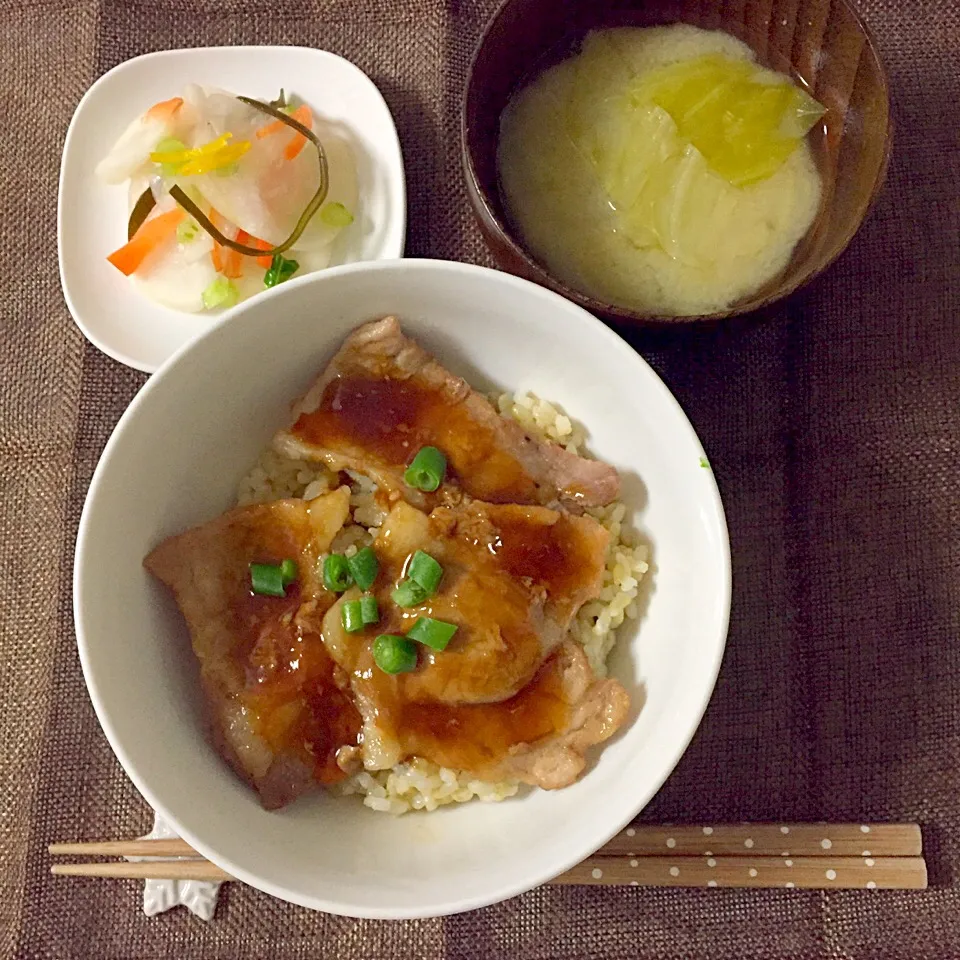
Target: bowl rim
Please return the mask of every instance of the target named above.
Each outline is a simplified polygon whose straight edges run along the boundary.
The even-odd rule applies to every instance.
[[[474,152],[470,146],[470,105],[476,95],[476,66],[494,31],[509,8],[524,0],[503,0],[484,27],[470,61],[460,103],[460,143],[461,167],[467,183],[471,207],[483,233],[490,230],[528,272],[527,277],[586,309],[626,326],[672,328],[695,324],[707,324],[753,314],[780,302],[824,273],[845,251],[871,212],[885,183],[893,144],[894,127],[891,111],[889,78],[874,36],[852,0],[837,0],[850,14],[864,37],[864,48],[870,55],[876,68],[886,110],[886,125],[883,151],[870,193],[856,222],[845,230],[833,253],[812,271],[786,284],[774,294],[739,310],[735,304],[729,309],[706,314],[680,316],[642,312],[608,303],[569,286],[550,272],[520,243],[504,218],[498,214],[489,193],[482,184],[477,173]]]
[[[146,778],[136,769],[123,747],[120,733],[109,715],[101,690],[103,674],[96,672],[90,660],[93,641],[85,628],[83,577],[92,533],[90,513],[107,468],[127,429],[154,392],[161,390],[170,370],[207,338],[215,336],[237,313],[257,309],[254,305],[284,296],[284,290],[321,283],[332,275],[381,271],[447,272],[484,276],[491,282],[524,289],[560,308],[574,311],[592,333],[606,341],[610,348],[630,355],[631,361],[648,369],[650,388],[679,415],[696,447],[704,451],[694,428],[675,397],[653,368],[621,337],[591,314],[550,290],[514,275],[482,266],[446,260],[407,258],[350,263],[293,279],[239,305],[222,315],[213,326],[175,352],[140,390],[118,420],[102,452],[90,482],[78,526],[72,578],[74,623],[79,657],[87,690],[102,730],[122,768],[146,802],[170,824],[198,852],[242,882],[287,902],[329,913],[367,919],[404,919],[433,918],[463,912],[497,903],[533,889],[576,865],[626,827],[654,796],[678,764],[699,729],[714,692],[726,645],[732,598],[732,572],[729,533],[719,490],[711,470],[706,500],[713,511],[717,535],[716,556],[719,590],[712,602],[711,631],[716,630],[716,639],[705,662],[703,690],[699,705],[688,717],[689,730],[678,739],[644,790],[637,792],[626,817],[612,820],[595,834],[589,844],[567,850],[558,860],[490,894],[449,901],[440,908],[373,908],[337,903],[321,897],[304,894],[263,879],[219,853],[191,830],[183,828],[176,814],[157,799]]]

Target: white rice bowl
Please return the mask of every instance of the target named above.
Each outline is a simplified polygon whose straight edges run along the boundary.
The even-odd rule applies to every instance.
[[[624,828],[661,786],[694,734],[710,696],[722,655],[730,600],[729,552],[723,513],[711,471],[700,466],[705,453],[677,403],[646,363],[600,321],[551,292],[496,271],[444,261],[398,260],[336,268],[284,284],[238,307],[150,378],[124,414],[103,452],[81,517],[76,551],[73,599],[79,654],[92,702],[109,744],[144,799],[194,848],[240,881],[279,898],[330,913],[381,919],[430,917],[474,909],[514,896],[566,871]],[[399,316],[407,333],[480,390],[502,385],[555,400],[590,429],[590,450],[622,472],[625,518],[651,546],[657,569],[638,596],[640,618],[623,622],[606,666],[630,694],[631,712],[626,724],[591,757],[581,779],[562,790],[522,790],[508,803],[448,803],[429,816],[383,816],[361,803],[317,790],[280,811],[265,811],[255,793],[225,763],[208,739],[196,664],[182,616],[169,594],[142,567],[142,559],[165,537],[207,521],[237,503],[237,481],[248,473],[297,397],[358,323],[390,313]],[[415,789],[418,768],[404,772]]]

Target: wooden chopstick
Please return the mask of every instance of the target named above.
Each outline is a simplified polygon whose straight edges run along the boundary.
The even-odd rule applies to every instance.
[[[199,858],[203,857],[183,839],[139,839],[141,840],[67,843],[50,844],[47,851],[53,855],[98,856],[110,856],[133,857],[139,856],[156,857],[182,857]]]
[[[753,857],[695,858],[691,857],[590,858],[551,882],[562,884],[705,887],[911,889],[925,889],[927,885],[926,862],[920,857],[894,857],[876,858],[868,865],[863,858],[842,857],[832,858],[813,857],[788,859]],[[50,871],[55,875],[135,879],[229,881],[233,876],[205,860],[180,860],[159,862],[55,864]]]
[[[634,824],[619,833],[593,856],[718,856],[735,855],[773,857],[818,856],[921,856],[923,839],[917,824],[795,824],[744,824],[707,826]],[[51,844],[47,851],[52,855],[115,856],[201,857],[199,853],[182,839],[67,843]]]
[[[551,882],[565,884],[712,887],[922,889],[928,884],[920,830],[916,824],[748,824],[697,826],[656,826],[635,823],[617,835],[597,853]],[[189,858],[145,862],[56,864],[50,869],[55,875],[225,881],[233,877],[205,859],[185,841],[176,839],[52,844],[48,849],[52,855]]]
[[[922,851],[921,831],[917,824],[829,824],[807,823],[775,824],[734,824],[706,826],[678,825],[643,825],[635,823],[619,833],[598,852],[606,855],[727,856],[851,856],[856,857],[899,856],[920,856]]]
[[[51,867],[51,874],[61,876],[80,876],[131,879],[222,881],[229,881],[235,879],[229,874],[209,861],[202,859],[168,861],[87,863],[56,864]]]
[[[635,858],[613,857],[590,858],[555,879],[553,883],[646,886],[790,888],[825,889],[857,888],[862,889],[924,889],[928,886],[925,861],[920,857],[891,857],[873,858],[839,857],[659,857],[642,856]]]

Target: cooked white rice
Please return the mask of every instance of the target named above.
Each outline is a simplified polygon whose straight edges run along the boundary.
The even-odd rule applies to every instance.
[[[647,547],[630,531],[624,504],[619,501],[586,511],[611,533],[601,595],[581,608],[572,628],[574,638],[581,643],[598,676],[606,675],[606,660],[615,642],[617,627],[638,616],[639,584],[648,569]],[[388,770],[355,774],[339,785],[343,793],[363,796],[364,804],[374,810],[396,814],[417,810],[435,810],[438,806],[478,799],[485,802],[502,800],[517,793],[519,786],[516,781],[484,782],[465,773],[441,767],[418,757]],[[286,458],[268,448],[240,483],[237,502],[241,505],[291,497],[312,498],[335,488],[339,478],[323,465]],[[519,422],[530,435],[557,443],[585,457],[586,430],[556,406],[527,392],[494,396],[499,412]],[[351,473],[351,522],[336,536],[331,549],[351,555],[374,539],[385,515],[374,501],[375,485],[368,478]]]

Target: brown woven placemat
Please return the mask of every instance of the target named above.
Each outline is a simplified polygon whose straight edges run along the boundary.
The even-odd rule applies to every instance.
[[[0,411],[0,958],[369,958],[427,960],[466,958],[941,958],[960,956],[960,897],[955,865],[960,858],[960,347],[960,71],[958,6],[875,0],[862,5],[890,69],[898,134],[887,190],[843,260],[806,292],[760,322],[667,338],[633,338],[675,391],[700,432],[726,499],[735,565],[734,611],[728,650],[717,692],[696,740],[644,817],[653,820],[918,820],[925,825],[933,887],[924,893],[699,891],[547,887],[492,908],[445,920],[390,924],[315,915],[235,884],[225,891],[215,922],[206,924],[180,910],[151,920],[141,916],[138,882],[52,881],[43,847],[53,839],[133,836],[149,826],[149,812],[112,758],[86,696],[75,651],[70,604],[72,548],[83,497],[100,450],[117,418],[145,379],[85,345],[59,294],[55,247],[56,184],[63,135],[76,102],[96,76],[126,58],[155,49],[188,45],[273,42],[312,45],[347,55],[374,78],[393,109],[405,150],[410,198],[409,253],[487,262],[461,188],[457,149],[457,108],[468,57],[495,0],[0,0]]]

